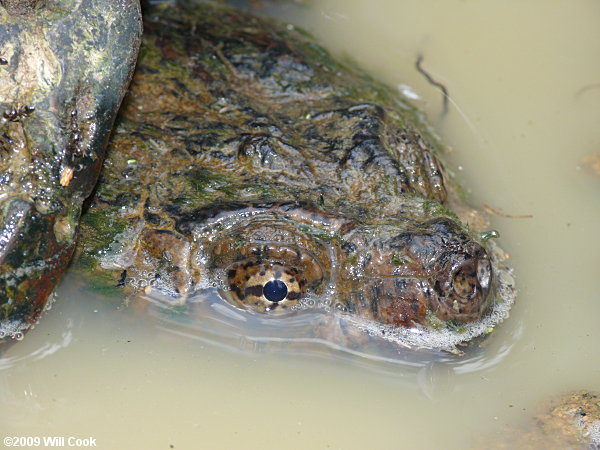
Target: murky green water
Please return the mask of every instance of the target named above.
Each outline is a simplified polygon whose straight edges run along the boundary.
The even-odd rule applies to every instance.
[[[425,109],[452,150],[445,163],[465,182],[474,204],[530,219],[490,215],[517,275],[519,295],[509,320],[500,326],[481,356],[462,360],[433,358],[395,364],[335,353],[317,345],[307,355],[276,344],[264,345],[239,337],[216,338],[193,325],[154,313],[118,309],[118,305],[80,294],[75,283],[63,283],[58,302],[35,330],[0,358],[0,432],[7,436],[95,436],[99,448],[185,449],[190,448],[461,448],[502,439],[507,427],[531,417],[535,404],[551,395],[571,389],[600,390],[600,294],[596,284],[600,274],[600,180],[580,162],[585,156],[600,152],[600,87],[600,4],[594,0],[528,1],[318,0],[309,8],[282,6],[275,13],[308,28],[337,52],[348,54],[392,86],[407,85],[421,97],[415,102]],[[449,114],[440,123],[441,95],[413,68],[417,53],[423,52],[425,69],[448,87],[453,102]]]

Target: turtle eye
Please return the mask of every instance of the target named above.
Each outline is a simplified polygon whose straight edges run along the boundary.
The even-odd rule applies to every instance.
[[[227,270],[227,282],[230,290],[224,294],[235,306],[259,312],[283,311],[298,303],[301,297],[306,290],[306,282],[298,269],[278,264],[265,263],[255,260],[245,260],[231,265]]]

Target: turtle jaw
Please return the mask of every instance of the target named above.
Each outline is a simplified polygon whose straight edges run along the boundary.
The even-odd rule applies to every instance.
[[[342,265],[342,273],[351,293],[346,301],[359,314],[381,323],[399,326],[410,327],[416,324],[427,324],[432,316],[444,322],[452,321],[466,323],[478,320],[488,309],[492,301],[493,272],[490,258],[484,248],[461,229],[458,224],[448,218],[439,218],[420,223],[402,224],[395,227],[388,225],[385,231],[364,228],[350,238],[355,244],[347,247],[357,247],[356,243],[360,242],[363,248],[357,252],[363,255],[349,259],[354,263]],[[397,227],[403,227],[405,231],[399,231]]]
[[[370,290],[372,309],[375,319],[382,323],[400,326],[412,326],[416,323],[426,324],[430,313],[444,322],[470,323],[478,320],[488,309],[491,297],[490,290],[492,273],[489,257],[484,253],[469,256],[463,261],[444,269],[431,278],[412,278],[392,277],[374,281]]]

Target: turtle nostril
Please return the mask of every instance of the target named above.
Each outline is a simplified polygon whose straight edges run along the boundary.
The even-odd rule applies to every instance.
[[[486,255],[478,260],[477,267],[477,279],[480,285],[484,290],[488,288],[491,280],[492,270],[490,261]]]
[[[455,274],[452,282],[453,288],[457,295],[463,298],[472,298],[480,289],[483,296],[485,296],[491,282],[492,272],[492,268],[488,256],[479,254],[475,263],[474,258],[463,264]]]
[[[288,289],[285,283],[279,280],[272,280],[263,285],[263,294],[266,299],[272,302],[278,302],[282,300],[286,297],[288,293]]]

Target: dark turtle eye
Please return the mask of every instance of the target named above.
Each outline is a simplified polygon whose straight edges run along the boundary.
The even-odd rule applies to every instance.
[[[298,269],[280,264],[265,263],[255,260],[243,260],[228,267],[227,274],[227,279],[229,290],[224,296],[234,304],[239,307],[260,312],[268,312],[284,310],[297,303],[306,290],[307,283],[302,274]]]
[[[288,289],[285,283],[279,280],[272,280],[263,285],[263,294],[266,299],[272,302],[278,302],[282,300],[286,297],[288,293]]]

